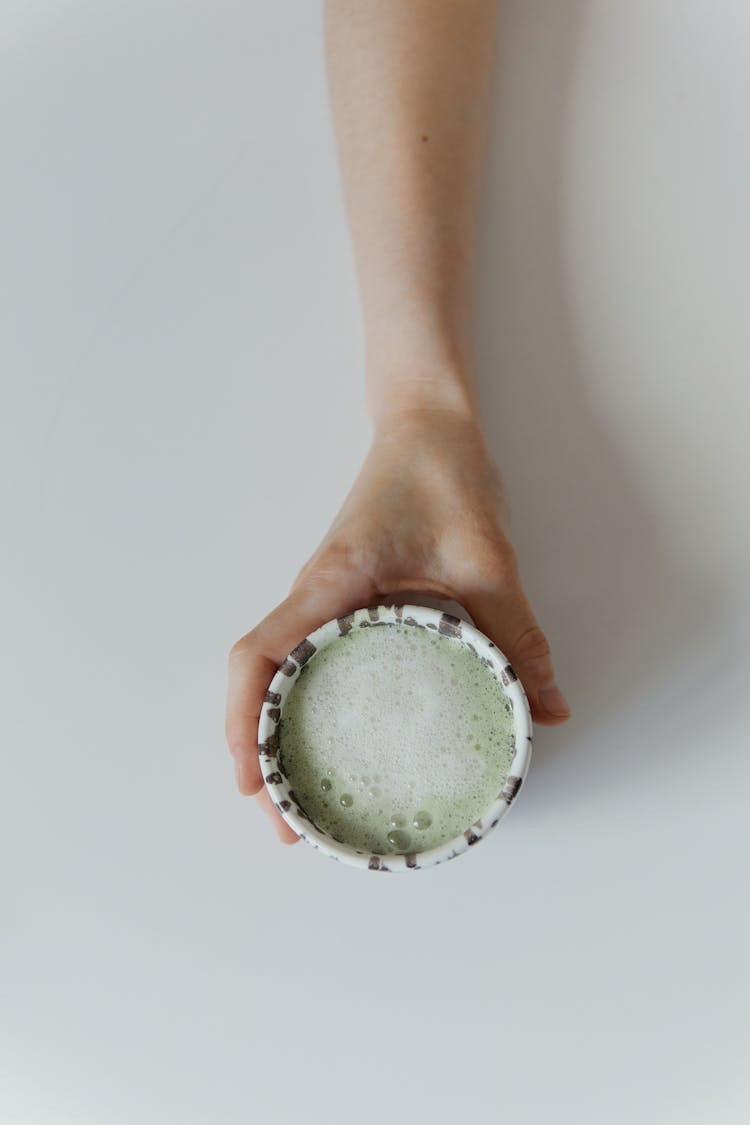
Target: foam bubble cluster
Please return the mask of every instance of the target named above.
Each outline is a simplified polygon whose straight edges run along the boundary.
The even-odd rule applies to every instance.
[[[422,852],[460,834],[478,819],[500,792],[513,759],[512,716],[504,691],[489,668],[457,639],[439,636],[418,626],[392,625],[355,629],[318,651],[302,670],[284,704],[280,728],[282,764],[298,800],[314,823],[340,841],[377,854]]]

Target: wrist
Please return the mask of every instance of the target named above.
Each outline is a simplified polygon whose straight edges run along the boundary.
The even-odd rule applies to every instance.
[[[375,430],[378,434],[398,426],[407,419],[433,414],[452,418],[469,426],[480,428],[477,397],[473,379],[467,368],[460,365],[421,361],[386,369],[368,370],[368,380],[371,414]]]
[[[448,399],[426,396],[414,396],[373,415],[374,429],[373,439],[375,444],[382,447],[409,447],[416,451],[422,447],[442,447],[443,451],[457,454],[470,447],[477,453],[486,451],[486,443],[478,414],[475,410]]]

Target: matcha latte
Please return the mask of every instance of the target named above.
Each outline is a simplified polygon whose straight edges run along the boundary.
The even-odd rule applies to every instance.
[[[376,626],[365,619],[342,633],[306,656],[285,696],[278,725],[278,766],[289,786],[289,795],[316,829],[343,845],[373,855],[417,855],[462,836],[503,794],[515,755],[515,728],[512,704],[488,658],[460,639],[460,625],[450,626],[458,636],[410,623],[378,621]]]

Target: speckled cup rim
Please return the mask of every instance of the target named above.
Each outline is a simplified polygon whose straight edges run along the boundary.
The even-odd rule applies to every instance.
[[[484,634],[462,619],[429,607],[416,605],[380,605],[362,609],[325,623],[298,644],[279,667],[266,692],[259,722],[258,736],[260,763],[265,785],[280,815],[302,839],[331,858],[362,869],[388,872],[426,869],[463,854],[493,831],[505,815],[518,794],[528,770],[532,744],[532,722],[527,698],[521,683],[507,658]],[[436,635],[459,640],[476,654],[492,671],[511,705],[514,723],[514,756],[502,790],[483,815],[459,836],[429,850],[411,855],[395,854],[375,855],[338,842],[314,825],[297,801],[279,761],[279,726],[285,702],[301,670],[314,655],[333,641],[357,628],[366,628],[399,624],[436,631]]]

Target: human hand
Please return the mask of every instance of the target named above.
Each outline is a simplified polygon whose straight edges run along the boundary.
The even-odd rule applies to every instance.
[[[508,656],[524,686],[535,722],[552,725],[566,721],[571,711],[556,685],[548,641],[536,620],[520,582],[516,557],[508,536],[506,508],[501,481],[476,423],[449,410],[417,409],[380,427],[358,478],[323,541],[299,574],[287,599],[233,646],[230,654],[226,736],[235,764],[239,792],[257,797],[284,843],[294,843],[299,838],[278,814],[264,786],[258,757],[257,728],[265,692],[278,666],[301,639],[328,620],[402,591],[417,591],[458,602],[468,610],[478,627]]]

